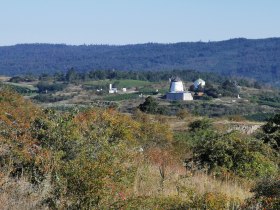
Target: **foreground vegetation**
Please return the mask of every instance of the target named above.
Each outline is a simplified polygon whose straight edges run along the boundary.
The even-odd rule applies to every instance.
[[[0,171],[1,209],[115,209],[247,209],[257,207],[271,209],[279,209],[279,150],[280,115],[276,115],[256,134],[250,136],[236,132],[219,131],[209,119],[193,119],[186,130],[177,132],[171,130],[164,116],[145,114],[137,109],[132,116],[124,115],[113,109],[87,108],[82,109],[74,108],[65,112],[59,112],[52,109],[43,109],[9,90],[0,89],[0,160],[1,167]],[[191,117],[182,113],[178,117],[186,119]]]

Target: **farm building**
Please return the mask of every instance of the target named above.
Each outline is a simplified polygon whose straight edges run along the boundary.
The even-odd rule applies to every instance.
[[[199,79],[196,80],[193,84],[195,89],[198,89],[200,85],[203,89],[206,83],[205,82],[205,81],[199,78]]]
[[[113,88],[111,83],[109,86],[109,93],[117,93],[118,92],[117,88]]]

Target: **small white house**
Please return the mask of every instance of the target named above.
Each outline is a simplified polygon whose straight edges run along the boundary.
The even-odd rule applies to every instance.
[[[112,88],[112,84],[109,84],[109,93],[117,93],[118,92],[117,88]]]
[[[127,92],[127,89],[126,88],[122,88],[123,93],[124,92]]]
[[[199,78],[199,79],[196,80],[193,84],[195,89],[197,89],[200,85],[203,89],[206,83],[205,82],[205,81]]]

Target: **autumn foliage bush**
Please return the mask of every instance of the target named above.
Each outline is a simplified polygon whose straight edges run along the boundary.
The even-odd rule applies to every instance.
[[[49,160],[51,155],[50,151],[44,148],[39,148],[37,139],[33,137],[30,130],[32,121],[37,117],[41,116],[41,110],[28,101],[25,100],[20,96],[8,90],[0,91],[0,102],[1,106],[0,113],[0,146],[1,150],[0,157],[1,168],[10,171],[11,176],[18,176],[23,173],[28,174],[32,182],[37,182],[42,178],[41,174],[47,173],[50,169],[48,164],[46,164]]]
[[[81,112],[77,110],[70,112],[59,112],[49,109],[41,109],[11,91],[0,91],[0,126],[1,170],[15,177],[29,177],[31,183],[39,184],[50,176],[51,178],[52,190],[42,203],[53,208],[108,208],[116,202],[126,199],[129,195],[129,188],[133,185],[136,167],[134,162],[139,154],[140,145],[146,148],[151,146],[164,145],[171,140],[172,136],[166,126],[156,122],[141,122],[119,113],[111,109],[104,110],[98,109],[91,109]]]

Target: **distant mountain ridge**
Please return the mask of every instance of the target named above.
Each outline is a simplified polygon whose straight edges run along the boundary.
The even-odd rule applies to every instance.
[[[5,75],[17,75],[29,73],[39,74],[40,73],[52,73],[60,71],[65,71],[72,67],[79,71],[86,71],[97,69],[134,70],[136,71],[151,70],[192,69],[200,71],[213,72],[226,75],[241,76],[252,78],[265,82],[269,82],[274,81],[280,83],[280,38],[257,39],[253,40],[249,39],[239,38],[224,41],[212,42],[186,42],[170,44],[161,44],[153,43],[129,45],[118,46],[106,45],[83,45],[77,46],[58,44],[22,44],[11,46],[0,47],[0,74]]]

